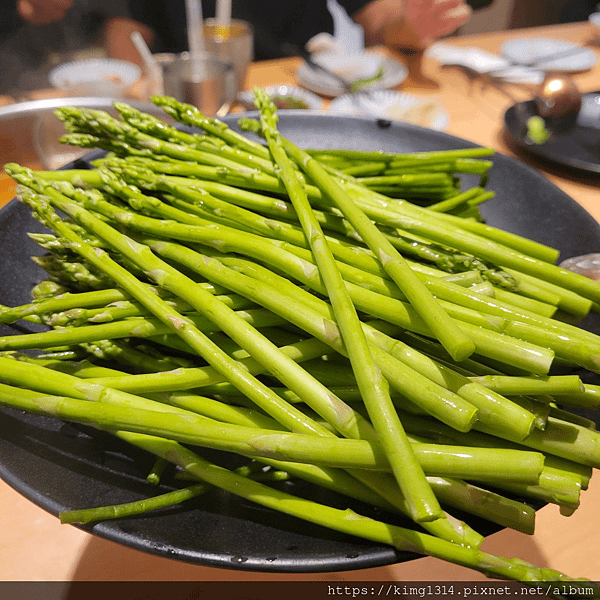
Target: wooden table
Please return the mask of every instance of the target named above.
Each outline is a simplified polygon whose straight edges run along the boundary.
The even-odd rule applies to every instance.
[[[299,575],[257,574],[196,566],[144,554],[89,535],[75,528],[63,525],[0,481],[0,581],[253,581],[307,580],[329,582],[358,581],[483,581],[486,577],[429,557],[403,564],[359,571]],[[583,495],[581,508],[571,517],[562,517],[555,506],[547,506],[538,512],[537,531],[532,537],[505,530],[491,536],[484,542],[483,550],[505,556],[516,556],[531,563],[560,570],[570,575],[600,581],[600,554],[597,549],[597,539],[600,533],[600,475]],[[401,87],[402,91],[420,96],[440,98],[451,120],[447,132],[508,154],[514,154],[502,136],[502,114],[513,102],[497,90],[469,84],[463,75],[455,69],[442,68],[432,59],[424,58],[420,75],[414,73]],[[591,34],[588,25],[584,23],[481,35],[453,39],[452,43],[475,46],[497,52],[503,40],[521,35],[550,36],[585,44]],[[569,194],[596,218],[600,220],[599,178],[577,177],[544,167],[544,173],[557,185]],[[298,59],[287,59],[254,64],[248,74],[248,87],[294,82]],[[582,92],[600,88],[600,60],[591,71],[575,75]],[[542,165],[520,156],[535,168],[542,169]]]

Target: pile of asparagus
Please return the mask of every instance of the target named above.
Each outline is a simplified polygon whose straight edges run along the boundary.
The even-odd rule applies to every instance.
[[[600,303],[600,284],[554,265],[556,250],[484,224],[477,207],[494,195],[486,187],[490,149],[408,154],[302,150],[279,134],[275,106],[262,91],[255,91],[259,120],[240,119],[244,135],[190,106],[160,95],[152,100],[186,128],[173,126],[122,103],[115,103],[120,119],[99,111],[68,107],[56,110],[67,130],[63,143],[108,151],[92,168],[35,172],[12,163],[4,168],[18,183],[18,197],[51,232],[30,235],[47,253],[34,259],[49,275],[34,288],[31,304],[0,308],[0,323],[28,320],[48,326],[43,332],[0,337],[0,404],[97,427],[157,456],[157,466],[148,479],[158,480],[166,462],[195,480],[190,486],[137,503],[63,512],[63,522],[87,522],[129,515],[180,502],[218,487],[275,510],[402,550],[439,557],[497,577],[531,582],[570,579],[561,573],[479,551],[482,535],[451,514],[455,509],[531,534],[536,513],[525,501],[555,503],[566,516],[576,509],[600,458],[600,438],[592,422],[568,412],[565,407],[598,408],[600,389],[569,373],[570,367],[600,372],[600,339],[575,324]],[[299,478],[412,520],[415,529],[407,529],[297,497],[270,482]],[[249,461],[242,469],[228,470],[201,458],[201,447],[237,453]],[[478,186],[463,190],[463,172],[480,177]]]

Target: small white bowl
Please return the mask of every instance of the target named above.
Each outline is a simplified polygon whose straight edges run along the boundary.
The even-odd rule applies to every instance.
[[[139,80],[142,73],[140,68],[133,63],[114,59],[90,59],[66,63],[56,67],[49,72],[48,77],[50,82],[53,87],[68,91],[70,95],[113,97],[122,97],[129,86]]]
[[[328,108],[330,113],[353,115],[364,115],[376,118],[403,122],[440,131],[444,131],[448,125],[449,118],[440,100],[418,97],[390,90],[374,90],[365,95],[343,95],[333,100]]]

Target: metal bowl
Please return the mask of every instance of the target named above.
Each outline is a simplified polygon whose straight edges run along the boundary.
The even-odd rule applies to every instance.
[[[0,108],[0,167],[12,161],[33,169],[56,169],[88,153],[88,150],[60,144],[58,140],[65,132],[63,124],[54,116],[54,109],[64,106],[74,106],[105,110],[114,116],[118,115],[112,105],[117,99],[101,97],[72,97],[68,98],[56,98],[22,102]],[[126,100],[129,105],[158,117],[167,122],[173,122],[163,110],[150,103]]]

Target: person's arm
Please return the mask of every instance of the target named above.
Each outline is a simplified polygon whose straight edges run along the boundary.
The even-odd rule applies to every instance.
[[[149,47],[152,47],[154,36],[153,31],[148,27],[138,22],[128,18],[116,17],[108,20],[104,28],[103,35],[103,45],[109,57],[129,61],[137,64],[143,67],[143,61],[136,48],[131,40],[131,34],[135,31],[139,31]]]
[[[392,47],[421,49],[426,47],[438,38],[451,33],[469,20],[472,10],[464,0],[373,0],[353,15],[354,21],[361,25],[365,32],[365,41],[367,45],[384,45]]]
[[[20,16],[26,21],[36,25],[40,25],[49,23],[60,20],[64,17],[67,12],[73,5],[73,0],[17,0],[17,10]]]

